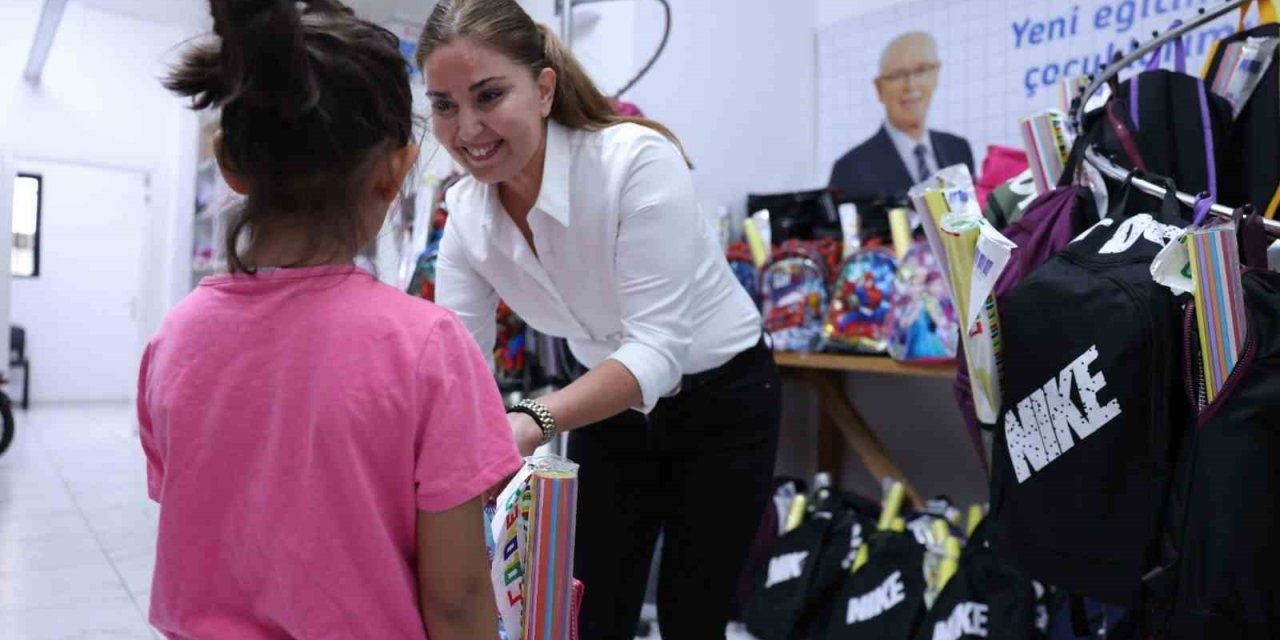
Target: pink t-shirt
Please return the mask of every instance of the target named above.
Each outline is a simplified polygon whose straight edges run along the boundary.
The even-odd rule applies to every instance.
[[[520,461],[495,383],[476,344],[452,313],[380,283],[356,268],[325,266],[210,278],[172,311],[145,353],[140,374],[138,408],[151,497],[161,505],[150,619],[171,639],[227,640],[342,639],[426,639],[419,611],[416,571],[416,511],[440,512],[465,503],[518,469]]]

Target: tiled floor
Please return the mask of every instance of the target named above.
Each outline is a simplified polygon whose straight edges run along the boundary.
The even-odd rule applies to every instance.
[[[12,447],[0,457],[0,640],[159,640],[146,622],[159,508],[146,497],[144,459],[134,431],[133,409],[126,405],[101,406],[36,408],[16,415],[18,432]],[[739,625],[730,626],[728,640],[751,640]],[[648,640],[661,640],[655,632]]]
[[[127,405],[35,409],[16,413],[18,432],[12,447],[0,457],[0,638],[18,640],[153,640],[160,637],[146,624],[158,510],[146,497],[144,462],[133,428],[133,413]]]

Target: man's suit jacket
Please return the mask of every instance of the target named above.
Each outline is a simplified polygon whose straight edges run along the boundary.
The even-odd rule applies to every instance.
[[[876,134],[840,158],[833,166],[829,187],[837,191],[837,199],[842,200],[857,200],[881,198],[905,198],[910,187],[917,183],[914,167],[908,171],[886,129],[882,126]],[[975,166],[970,144],[963,138],[947,133],[930,130],[929,134],[939,169],[960,163],[966,164],[972,174]]]

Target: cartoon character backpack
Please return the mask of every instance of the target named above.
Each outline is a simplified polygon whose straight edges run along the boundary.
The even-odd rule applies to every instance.
[[[894,359],[902,361],[944,361],[956,358],[958,334],[957,316],[940,265],[926,241],[915,244],[903,257],[897,272],[891,301],[889,353]]]
[[[897,263],[891,252],[880,250],[863,250],[853,254],[843,263],[833,286],[832,299],[823,326],[824,343],[833,350],[866,353],[883,353],[887,351],[890,334],[889,320]]]
[[[819,257],[800,250],[789,255],[785,253],[765,268],[760,279],[765,326],[772,339],[775,350],[807,352],[817,349],[821,338],[823,318],[827,303],[826,275]]]

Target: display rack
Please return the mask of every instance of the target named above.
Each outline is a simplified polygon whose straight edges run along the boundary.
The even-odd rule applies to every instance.
[[[1183,37],[1189,33],[1249,4],[1252,0],[1227,0],[1213,9],[1200,8],[1197,16],[1161,34],[1156,34],[1154,39],[1144,44],[1139,44],[1135,41],[1133,51],[1111,63],[1096,76],[1090,78],[1090,82],[1073,105],[1072,117],[1077,131],[1084,131],[1085,114],[1088,106],[1095,95],[1125,70],[1167,43]],[[1092,147],[1085,149],[1085,160],[1109,179],[1119,182],[1131,181],[1133,186],[1146,194],[1162,199],[1166,194],[1165,188],[1116,164]],[[1234,215],[1234,208],[1214,203],[1210,212],[1218,217],[1229,218]],[[1273,238],[1280,238],[1280,222],[1269,220],[1262,221],[1267,235]],[[1194,206],[1199,196],[1178,191],[1176,195],[1177,199],[1187,206]]]

